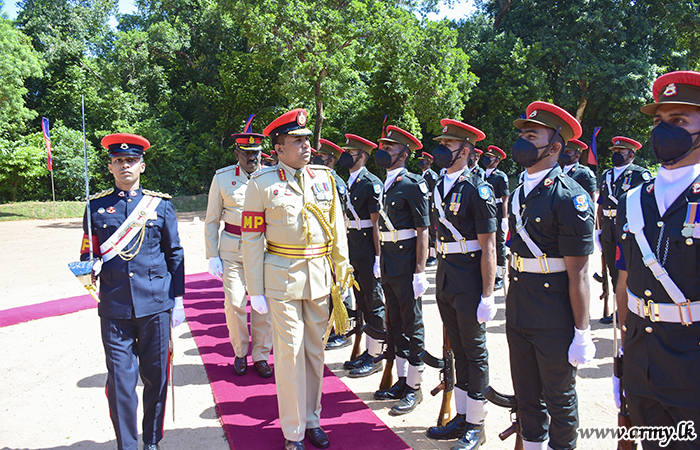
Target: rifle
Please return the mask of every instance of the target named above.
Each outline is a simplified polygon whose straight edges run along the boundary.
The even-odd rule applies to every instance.
[[[443,390],[443,398],[437,422],[437,426],[443,426],[447,424],[451,418],[451,401],[454,389],[455,380],[454,373],[454,354],[449,341],[446,330],[443,325],[443,359],[438,359],[431,355],[425,350],[421,352],[419,356],[423,362],[432,367],[440,369],[440,382],[438,386],[429,392],[433,397]]]
[[[379,388],[380,390],[389,389],[393,384],[393,377],[392,373],[395,357],[395,350],[393,342],[391,323],[388,313],[385,313],[385,324],[386,330],[383,334],[377,330],[368,323],[367,323],[362,327],[362,331],[373,339],[384,343],[384,352],[373,359],[374,364],[380,362],[378,361],[386,360],[386,362]]]
[[[596,282],[602,283],[603,291],[599,298],[604,302],[603,309],[603,318],[610,316],[608,304],[609,297],[608,274],[605,259],[601,251],[602,276],[597,273],[594,273],[593,277]]]
[[[503,441],[510,437],[512,434],[516,434],[515,450],[523,450],[523,442],[520,431],[520,427],[518,419],[518,412],[517,402],[514,395],[505,395],[498,392],[489,385],[484,392],[484,397],[490,402],[500,407],[509,408],[512,422],[511,426],[499,434],[499,438]]]
[[[348,338],[354,335],[354,343],[350,359],[350,361],[354,361],[360,356],[361,352],[361,342],[363,323],[363,317],[362,313],[357,306],[357,298],[354,303],[356,303],[354,311],[349,311],[354,318],[355,322],[354,328],[344,335],[347,339]]]
[[[619,381],[620,408],[618,412],[618,428],[623,427],[630,430],[631,422],[624,392],[622,377],[623,377],[623,356],[620,352],[618,344],[617,329],[617,311],[614,309],[613,316],[614,342],[615,350],[614,363],[613,367],[615,376],[618,377]],[[618,450],[632,450],[637,448],[636,442],[627,440],[619,439],[617,447]],[[616,305],[613,306],[616,310]]]

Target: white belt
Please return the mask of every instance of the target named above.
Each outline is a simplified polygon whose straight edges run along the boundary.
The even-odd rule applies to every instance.
[[[501,198],[497,198],[495,201],[497,204],[502,203],[503,200]]]
[[[473,252],[481,250],[481,247],[478,240],[461,240],[456,242],[440,242],[442,241],[436,243],[437,251],[438,252],[444,255],[451,254],[464,253]]]
[[[523,258],[514,254],[511,260],[511,267],[519,272],[534,273],[540,273],[544,274],[562,272],[566,271],[566,266],[563,258],[549,258],[545,255],[539,258]]]
[[[617,210],[613,209],[604,209],[602,212],[604,217],[616,217]]]
[[[373,226],[372,221],[369,219],[363,219],[358,221],[356,220],[352,220],[348,221],[348,228],[351,229],[356,229],[358,230],[366,228],[372,228]]]
[[[636,296],[627,288],[628,300],[628,309],[635,314],[642,318],[648,317],[651,322],[657,322],[681,323],[688,326],[693,323],[693,316],[700,320],[700,301],[691,302],[687,301],[679,305],[674,303],[656,303],[651,300],[647,301]]]
[[[395,242],[410,239],[414,237],[417,237],[417,233],[415,229],[400,229],[402,230],[386,231],[382,231],[379,233],[381,242]]]

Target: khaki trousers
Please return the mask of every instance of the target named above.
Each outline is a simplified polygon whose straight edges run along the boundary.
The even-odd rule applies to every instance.
[[[319,427],[320,421],[323,369],[324,371],[324,349],[322,343],[323,335],[328,324],[329,314],[329,295],[315,300],[290,300],[268,299],[269,312],[272,317],[273,331],[275,377],[281,426],[285,439],[299,442],[304,439],[305,429]]]
[[[240,261],[222,259],[223,267],[223,280],[225,297],[224,308],[230,340],[236,356],[241,357],[247,356],[249,345],[249,337],[247,321],[247,315],[245,308],[247,303],[244,268]],[[270,314],[261,315],[251,308],[252,361],[267,361],[271,350],[272,342],[272,328]]]

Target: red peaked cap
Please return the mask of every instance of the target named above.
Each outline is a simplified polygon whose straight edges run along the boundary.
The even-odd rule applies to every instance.
[[[585,143],[577,139],[572,139],[567,143],[566,148],[568,149],[572,149],[578,151],[582,151],[586,149],[588,149],[588,145]]]
[[[407,145],[411,151],[423,149],[422,143],[414,136],[410,133],[398,127],[392,125],[388,125],[386,129],[387,134],[384,138],[380,138],[378,142],[387,142],[396,143],[402,145]]]
[[[261,142],[266,137],[262,134],[256,133],[236,133],[231,135],[234,138],[237,145],[241,150],[248,151],[259,151],[262,149]]]
[[[123,156],[142,156],[149,147],[150,149],[150,142],[145,138],[138,135],[126,133],[118,133],[105,136],[101,141],[101,144],[104,148],[109,150],[109,155],[110,157],[118,155]]]
[[[507,155],[506,154],[503,150],[496,146],[492,145],[489,145],[487,149],[487,154],[492,154],[496,156],[500,156],[502,159],[506,159]]]
[[[418,159],[424,159],[424,160],[432,162],[433,161],[433,157],[430,153],[424,152],[422,152],[421,155],[422,156]]]
[[[444,118],[439,122],[443,127],[442,134],[434,138],[434,140],[448,139],[461,140],[467,140],[473,145],[478,141],[485,139],[485,133],[479,129],[468,124],[456,120]]]
[[[346,144],[344,149],[357,149],[362,150],[366,153],[371,154],[372,150],[377,147],[377,144],[364,138],[354,134],[345,134],[346,140]]]
[[[483,154],[483,150],[476,148],[474,149],[476,154],[480,155]]]
[[[320,139],[320,148],[315,152],[319,153],[330,154],[337,159],[339,159],[341,154],[343,153],[343,149],[342,149],[336,144],[326,139]]]
[[[301,136],[307,136],[313,134],[308,128],[306,128],[308,114],[306,110],[302,108],[297,108],[283,114],[272,122],[263,130],[263,134],[273,139],[280,135],[285,134]]]
[[[651,115],[654,115],[658,106],[665,103],[674,104],[683,104],[700,106],[700,72],[688,71],[677,71],[665,74],[659,77],[653,84],[653,96],[656,103],[648,104],[641,108],[641,112]]]
[[[620,148],[625,148],[634,151],[641,149],[642,145],[641,143],[633,139],[622,136],[617,136],[612,139],[613,146],[609,147],[609,149]]]
[[[525,119],[518,119],[514,121],[514,126],[519,129],[523,129],[529,121],[556,130],[561,127],[560,134],[566,143],[572,139],[578,139],[582,133],[582,129],[580,123],[569,113],[559,106],[549,103],[540,101],[536,101],[528,105]]]

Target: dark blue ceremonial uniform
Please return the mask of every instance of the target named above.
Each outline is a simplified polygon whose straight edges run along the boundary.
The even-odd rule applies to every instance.
[[[436,172],[429,168],[422,175],[426,182],[428,187],[428,194],[430,199],[430,203],[429,207],[432,211],[432,194],[438,178],[438,176]],[[434,248],[435,244],[436,236],[436,225],[431,214],[430,218],[429,235],[429,249]]]
[[[436,297],[441,317],[454,353],[457,382],[455,386],[467,392],[470,397],[476,400],[483,400],[483,392],[488,385],[488,353],[486,347],[485,324],[477,323],[477,309],[481,299],[482,289],[481,260],[482,250],[464,253],[438,254],[438,263],[436,277]],[[444,210],[445,217],[467,241],[477,240],[477,234],[485,234],[495,232],[498,227],[496,219],[496,206],[492,188],[478,176],[467,169],[455,182],[449,192],[445,193],[443,189],[445,177],[441,176],[437,183],[438,194],[443,198],[435,198],[435,203],[439,202]],[[438,245],[455,241],[453,234],[439,219],[439,212],[434,207],[433,217],[437,226]]]
[[[597,184],[596,177],[592,170],[586,166],[582,165],[577,161],[569,170],[566,174],[567,175],[579,183],[583,189],[591,195],[593,193],[597,190]]]
[[[568,350],[574,336],[574,318],[569,295],[569,279],[566,271],[547,273],[521,272],[511,266],[509,273],[510,286],[506,298],[506,333],[509,347],[512,379],[518,406],[522,436],[526,441],[541,442],[549,438],[549,445],[555,449],[575,448],[578,417],[575,384],[576,369],[568,362]],[[549,260],[566,256],[586,256],[593,253],[594,216],[589,196],[580,185],[566,175],[556,165],[528,195],[524,196],[524,189],[515,190],[509,198],[509,224],[513,257],[534,258],[533,254],[517,232],[513,196],[520,195],[522,221],[528,234]]]
[[[377,331],[384,332],[385,326],[385,308],[381,285],[373,273],[373,267],[375,255],[375,249],[373,233],[373,226],[360,229],[348,227],[348,245],[350,262],[354,269],[354,276],[360,286],[360,290],[353,288],[358,307],[362,313],[366,322]],[[370,220],[370,215],[380,211],[379,201],[383,188],[382,182],[373,174],[363,167],[352,185],[348,191],[348,195],[340,198],[349,200],[360,220]],[[356,220],[348,207],[345,212],[349,220]]]
[[[496,234],[496,265],[500,267],[506,266],[506,257],[505,234],[500,225],[503,216],[502,197],[506,197],[510,195],[508,176],[502,171],[494,169],[490,176],[486,178],[486,182],[492,186],[495,199],[497,204],[496,211],[496,216],[498,223]]]
[[[137,254],[127,262],[119,254],[103,264],[100,275],[100,302],[98,306],[108,372],[107,391],[111,418],[115,429],[119,449],[138,449],[137,411],[138,401],[135,389],[140,374],[144,384],[143,403],[143,443],[157,443],[162,439],[168,376],[170,317],[174,297],[184,295],[184,253],[180,243],[174,209],[167,195],[138,189],[131,192],[111,189],[94,196],[90,203],[90,211],[95,255],[99,256],[99,246],[113,234],[137,206],[145,194],[162,198],[155,211],[145,222],[143,240],[139,247],[138,234],[124,249]],[[83,261],[89,257],[85,242],[80,254]],[[83,228],[87,236],[87,217],[83,218]]]

